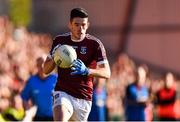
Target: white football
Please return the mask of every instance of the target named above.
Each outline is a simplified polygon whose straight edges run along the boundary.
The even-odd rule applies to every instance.
[[[68,45],[62,45],[60,46],[55,50],[54,55],[54,60],[57,65],[62,68],[67,68],[71,67],[72,62],[77,59],[77,55],[75,50],[72,46]]]

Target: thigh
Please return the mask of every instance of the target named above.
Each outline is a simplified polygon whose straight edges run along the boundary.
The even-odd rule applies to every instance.
[[[66,93],[62,92],[54,92],[53,95],[53,116],[55,121],[68,121],[72,115],[73,113],[73,108],[70,100],[69,99],[68,95]]]
[[[73,98],[72,100],[73,102],[72,101],[74,108],[74,110],[73,115],[71,119],[77,121],[87,121],[89,114],[91,110],[92,103],[93,102],[82,99]]]

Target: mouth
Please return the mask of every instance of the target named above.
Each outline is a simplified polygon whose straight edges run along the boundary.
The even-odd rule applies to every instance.
[[[78,35],[82,35],[83,33],[82,32],[78,32]]]
[[[77,38],[80,39],[84,37],[84,33],[80,33],[82,32],[78,33],[77,34]]]
[[[81,32],[77,33],[78,36],[81,37],[85,34],[82,33]]]

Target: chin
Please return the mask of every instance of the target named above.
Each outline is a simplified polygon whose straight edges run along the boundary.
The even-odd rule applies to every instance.
[[[83,36],[78,36],[77,39],[81,39],[82,37]]]
[[[84,37],[82,35],[80,36],[75,37],[79,40]]]
[[[79,40],[85,37],[85,34],[78,34],[74,37],[78,40]]]

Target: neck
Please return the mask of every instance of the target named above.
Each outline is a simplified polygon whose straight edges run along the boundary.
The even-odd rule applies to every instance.
[[[39,71],[38,75],[41,79],[45,79],[46,77],[46,75],[44,73],[40,72]]]
[[[76,38],[71,35],[71,40],[74,42],[79,42],[83,41],[86,35],[81,36],[81,38],[79,39]]]

